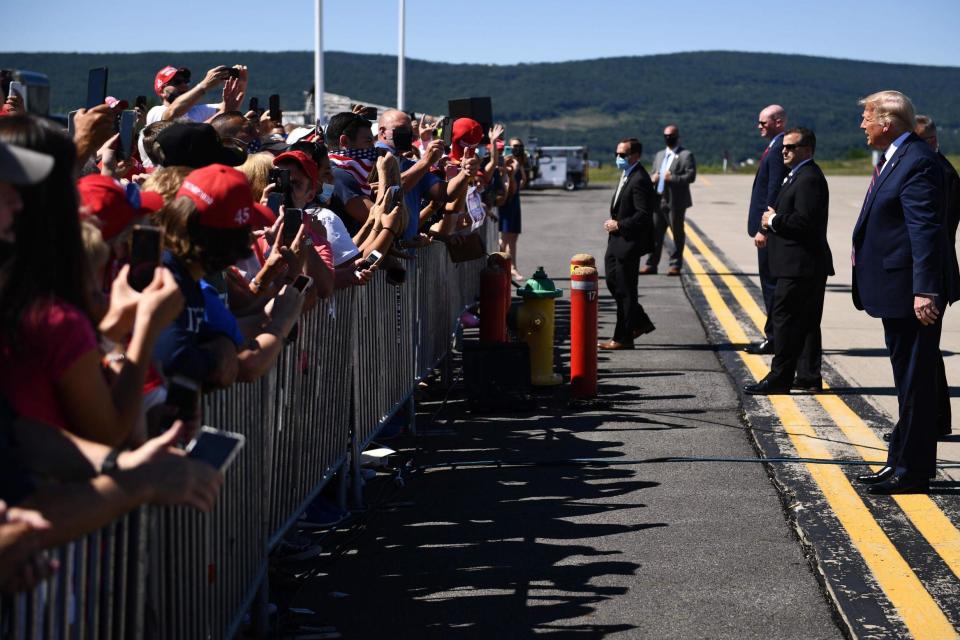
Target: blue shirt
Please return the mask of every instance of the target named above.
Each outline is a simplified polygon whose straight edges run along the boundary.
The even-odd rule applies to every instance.
[[[438,177],[428,171],[421,178],[412,189],[404,194],[404,200],[409,212],[409,221],[403,237],[408,240],[417,236],[419,224],[419,216],[423,201],[428,198],[429,190],[440,181]],[[413,160],[403,157],[398,157],[401,174],[416,164]]]

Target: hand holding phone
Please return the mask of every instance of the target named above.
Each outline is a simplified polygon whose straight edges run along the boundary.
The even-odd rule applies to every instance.
[[[312,286],[313,282],[313,278],[309,276],[304,274],[299,274],[293,283],[292,286],[302,293],[303,293]]]
[[[25,85],[17,81],[11,81],[9,84],[8,93],[8,97],[14,95],[18,96],[22,103],[22,107],[25,114],[28,110],[28,105],[27,90]]]
[[[355,276],[359,278],[361,277],[361,272],[369,270],[382,258],[382,254],[379,251],[373,250],[364,260],[362,264],[355,270]]]
[[[222,473],[228,468],[245,444],[245,436],[238,433],[218,430],[204,425],[197,437],[188,444],[185,450],[188,457],[206,462]]]

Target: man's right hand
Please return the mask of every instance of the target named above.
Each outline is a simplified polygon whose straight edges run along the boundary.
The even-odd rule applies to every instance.
[[[762,248],[766,247],[767,243],[767,239],[766,235],[759,231],[758,231],[754,238],[754,243],[757,248]]]
[[[205,90],[209,90],[226,81],[229,77],[229,67],[225,65],[220,65],[209,70],[206,74],[204,78],[199,84]]]
[[[82,165],[93,151],[99,148],[114,135],[114,123],[119,112],[104,103],[90,109],[79,109],[74,118],[74,141],[77,147],[77,159],[78,165]]]

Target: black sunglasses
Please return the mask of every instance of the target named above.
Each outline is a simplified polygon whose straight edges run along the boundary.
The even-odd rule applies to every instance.
[[[803,143],[798,143],[794,144],[784,144],[783,147],[784,150],[789,150],[791,151],[801,147],[807,147],[810,145]]]
[[[633,154],[629,152],[625,153],[616,153],[616,157],[624,158],[625,159],[629,157],[629,156]]]

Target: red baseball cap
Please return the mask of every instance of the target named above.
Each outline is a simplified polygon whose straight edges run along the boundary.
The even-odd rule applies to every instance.
[[[273,160],[273,165],[277,167],[281,161],[288,160],[298,163],[302,169],[307,175],[315,187],[319,176],[319,169],[315,161],[303,151],[295,150],[284,152],[276,156]]]
[[[249,185],[244,175],[231,167],[220,164],[213,164],[193,171],[187,176],[177,194],[191,199],[195,204],[200,216],[199,223],[207,228],[229,229],[248,228],[257,214],[265,216],[262,206],[254,202]]]
[[[475,120],[468,118],[459,118],[453,123],[452,134],[451,157],[455,160],[459,160],[462,156],[463,150],[463,146],[469,146],[478,145],[481,141],[484,134],[482,126]]]
[[[184,75],[188,81],[192,72],[187,68],[178,68],[171,66],[167,66],[156,73],[154,84],[154,90],[157,95],[162,97],[162,90],[176,75]]]
[[[161,194],[148,191],[139,191],[139,207],[135,208],[123,187],[115,179],[100,175],[89,175],[80,179],[77,184],[81,202],[84,208],[80,217],[93,221],[101,231],[104,239],[109,241],[118,235],[134,222],[135,218],[158,211],[164,204]],[[134,202],[138,199],[134,194]]]

